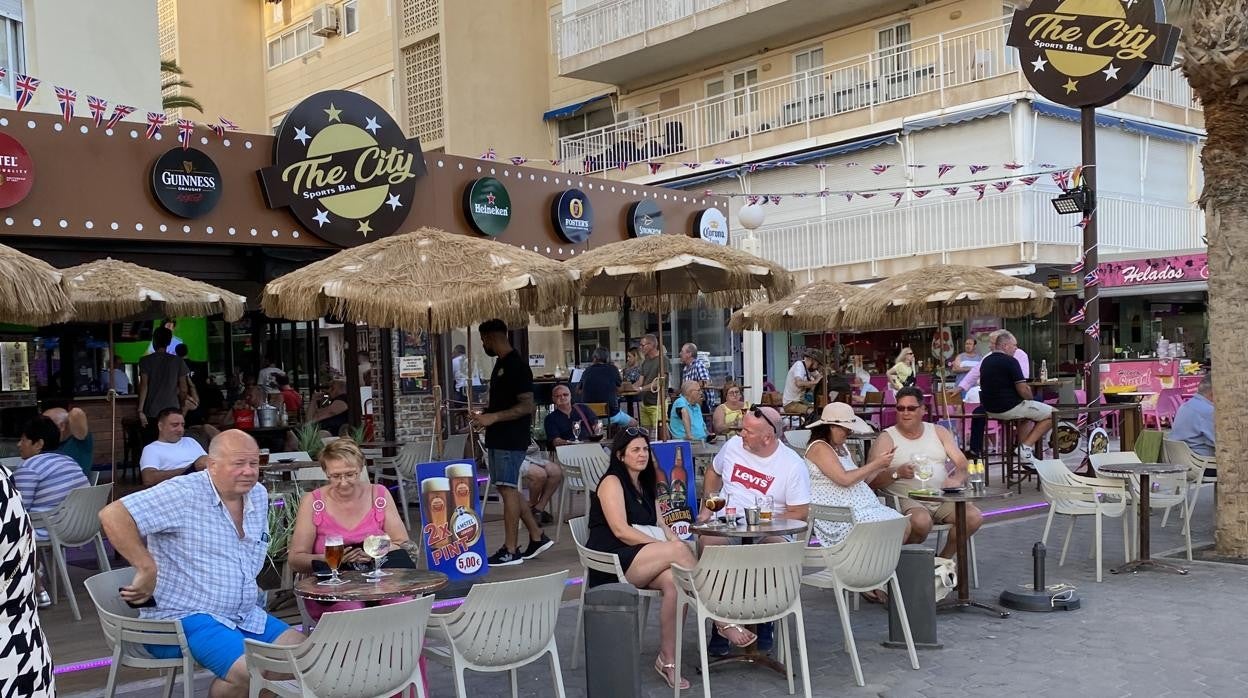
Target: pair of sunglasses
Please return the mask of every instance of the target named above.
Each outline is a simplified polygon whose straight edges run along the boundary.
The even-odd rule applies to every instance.
[[[640,436],[648,438],[650,434],[647,428],[641,427],[629,427],[624,430],[624,432],[629,438]]]
[[[768,423],[773,428],[773,432],[779,437],[779,430],[777,425],[771,421],[763,411],[758,406],[754,406],[750,408],[752,416],[762,419]]]
[[[898,405],[894,408],[899,412],[914,412],[923,408],[919,405],[912,405],[906,406]]]

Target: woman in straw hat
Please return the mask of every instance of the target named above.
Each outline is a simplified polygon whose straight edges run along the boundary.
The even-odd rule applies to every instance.
[[[844,540],[855,523],[883,521],[901,517],[900,513],[880,503],[868,482],[891,465],[893,450],[875,449],[867,463],[861,467],[855,464],[845,444],[851,433],[865,434],[872,432],[871,426],[853,413],[853,408],[846,404],[833,402],[824,408],[819,418],[805,427],[811,430],[811,437],[805,455],[811,481],[811,504],[845,507],[852,509],[853,523],[816,520],[814,526],[820,546],[832,546]]]

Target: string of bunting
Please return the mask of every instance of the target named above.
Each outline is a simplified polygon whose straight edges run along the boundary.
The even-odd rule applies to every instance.
[[[136,107],[115,103],[111,115],[105,123],[109,102],[103,98],[87,95],[87,106],[95,128],[112,129],[123,119],[136,111]],[[241,130],[239,126],[227,118],[219,117],[218,122],[199,124],[191,120],[177,119],[178,140],[184,150],[189,148],[195,130],[200,124],[224,139],[225,132]],[[22,111],[30,104],[42,83],[39,78],[26,74],[14,73],[14,97],[17,111]],[[76,90],[61,86],[53,86],[62,118],[67,125],[74,117],[78,94]],[[147,125],[144,134],[147,139],[152,139],[167,122],[167,116],[162,112],[147,112],[145,121]],[[8,70],[0,66],[0,82],[7,77]]]

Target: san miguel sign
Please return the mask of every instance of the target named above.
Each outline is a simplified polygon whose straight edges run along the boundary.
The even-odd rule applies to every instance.
[[[384,109],[362,95],[349,91],[324,91],[307,98],[288,113],[275,135],[273,165],[258,172],[265,198],[270,208],[288,207],[300,224],[327,242],[348,248],[390,235],[404,223],[413,201],[417,179],[427,172],[418,138],[408,139]]]
[[[1072,107],[1095,107],[1107,105],[1125,96],[1143,80],[1154,65],[1171,65],[1181,32],[1176,27],[1166,24],[1162,0],[1034,0],[1028,8],[1016,10],[1010,30],[1008,44],[1018,49],[1023,67],[1030,83],[1040,94],[1056,103]]]

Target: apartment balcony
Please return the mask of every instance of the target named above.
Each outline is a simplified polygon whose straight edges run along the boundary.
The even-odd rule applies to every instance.
[[[858,56],[812,71],[788,76],[560,139],[557,152],[565,172],[615,172],[609,176],[627,179],[648,174],[644,164],[648,160],[708,163],[716,157],[735,157],[756,152],[782,152],[785,146],[853,129],[897,128],[906,117],[1030,90],[1014,49],[1006,46],[1007,21],[994,20],[938,35],[917,39],[898,49]],[[1158,67],[1135,91],[1109,108],[1161,121],[1203,128],[1203,115],[1184,77],[1178,72]]]
[[[1049,202],[1058,192],[1039,187],[987,196],[978,202],[972,197],[917,201],[894,208],[882,208],[840,216],[828,215],[764,226],[754,232],[758,254],[796,273],[807,272],[812,277],[851,281],[882,277],[929,263],[962,263],[993,266],[1023,263],[1070,264],[1077,260],[1083,231],[1073,225],[1077,217],[1056,215]],[[1109,194],[1097,196],[1100,253],[1167,250],[1204,247],[1204,215],[1201,209]],[[734,228],[730,243],[740,248],[750,232]]]
[[[902,10],[911,3],[901,0],[695,0],[607,0],[562,17],[558,27],[560,75],[623,86],[663,79],[669,70],[678,75],[684,67],[707,62],[720,62],[743,56],[777,41],[797,41],[848,26],[891,9]]]

